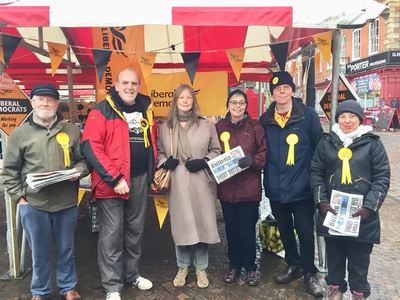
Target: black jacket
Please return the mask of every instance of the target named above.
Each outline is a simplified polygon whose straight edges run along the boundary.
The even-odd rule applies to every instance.
[[[370,209],[372,212],[369,218],[361,221],[359,237],[339,237],[328,234],[328,228],[323,225],[325,216],[318,210],[317,230],[318,235],[356,240],[363,242],[380,244],[380,229],[379,210],[386,196],[390,183],[390,170],[389,161],[384,147],[378,136],[371,133],[367,133],[355,139],[349,147],[352,152],[352,158],[349,160],[352,180],[351,184],[341,184],[342,170],[342,162],[338,157],[338,151],[344,146],[339,138],[335,133],[332,132],[325,135],[318,145],[312,160],[311,169],[311,185],[314,195],[315,204],[322,202],[330,202],[332,189],[353,194],[359,194],[364,196],[363,207]]]
[[[301,99],[293,98],[292,110],[291,115],[284,128],[281,128],[274,118],[276,102],[273,102],[268,109],[260,118],[259,122],[263,126],[267,140],[268,154],[267,162],[264,171],[264,181],[265,194],[270,200],[285,203],[308,199],[312,202],[312,192],[310,186],[310,164],[315,149],[319,141],[323,136],[323,132],[319,118],[315,110],[304,105]],[[294,149],[294,165],[286,165],[289,147],[286,139],[289,134],[296,134],[299,140]]]

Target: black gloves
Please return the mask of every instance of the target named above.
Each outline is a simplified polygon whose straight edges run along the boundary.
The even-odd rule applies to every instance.
[[[174,158],[171,156],[165,161],[164,166],[164,168],[168,170],[173,170],[178,166],[179,162],[179,160]]]
[[[185,166],[189,172],[194,173],[199,171],[208,167],[208,165],[205,159],[194,159],[187,162],[186,162]]]
[[[337,213],[331,206],[329,202],[323,202],[319,203],[319,208],[322,213],[325,214],[329,211],[330,212],[335,215],[337,215]]]
[[[353,213],[352,216],[353,217],[361,216],[361,219],[366,219],[370,216],[371,212],[371,210],[367,208],[360,208],[357,212]]]
[[[250,167],[254,167],[255,165],[255,161],[253,160],[251,156],[246,156],[242,158],[241,158],[238,162],[239,167],[243,169],[244,168]]]

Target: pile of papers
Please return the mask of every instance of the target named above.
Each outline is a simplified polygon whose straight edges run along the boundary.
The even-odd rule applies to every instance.
[[[52,171],[54,172],[39,173],[27,174],[27,180],[26,180],[29,186],[33,189],[39,189],[45,186],[74,178],[78,177],[80,176],[80,172],[79,172],[75,169],[69,169],[71,170]]]

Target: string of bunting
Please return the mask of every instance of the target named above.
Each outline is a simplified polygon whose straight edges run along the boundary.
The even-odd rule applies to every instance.
[[[200,57],[202,53],[212,53],[225,51],[228,60],[238,82],[240,81],[240,76],[243,65],[246,49],[252,49],[262,47],[269,46],[273,56],[281,71],[285,70],[287,60],[289,41],[279,42],[272,38],[270,43],[239,48],[223,50],[208,50],[200,52],[196,51],[186,51],[180,53],[192,85],[194,81]],[[117,52],[121,50],[109,49],[101,49],[50,42],[47,42],[53,77],[63,58],[68,47],[72,47],[75,49],[91,49],[98,77],[101,83],[108,63],[113,52]],[[148,52],[124,50],[125,55],[129,55],[140,56],[137,60],[140,66],[145,81],[148,81],[154,65],[157,54],[180,54],[173,51],[164,51],[160,52],[150,51]],[[14,35],[0,33],[0,61],[7,67],[11,58],[18,46],[22,38]],[[315,57],[317,66],[321,58],[321,54],[326,61],[330,63],[332,31],[311,35],[320,51]],[[169,48],[174,50],[176,45],[171,46],[160,50],[165,50]],[[29,38],[23,38],[26,40],[38,41],[37,39]],[[308,37],[294,39],[291,41],[301,40]]]

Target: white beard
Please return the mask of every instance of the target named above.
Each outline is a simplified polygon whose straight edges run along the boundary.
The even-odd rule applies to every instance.
[[[34,112],[37,117],[42,120],[45,121],[45,120],[54,119],[54,118],[56,114],[56,110],[35,110]]]

